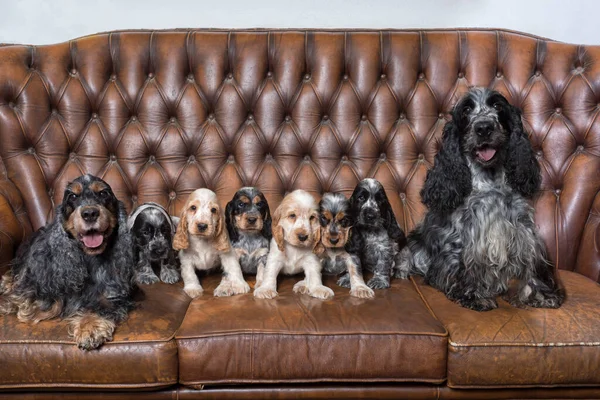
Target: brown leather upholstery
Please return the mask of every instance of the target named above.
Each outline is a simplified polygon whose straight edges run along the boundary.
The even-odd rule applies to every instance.
[[[259,185],[274,209],[286,193],[300,187],[318,196],[326,190],[349,194],[359,180],[370,175],[382,181],[401,226],[409,232],[426,211],[418,195],[439,146],[439,138],[449,110],[469,85],[484,85],[501,91],[513,104],[523,109],[523,119],[542,167],[543,189],[535,201],[537,224],[559,269],[574,271],[599,281],[600,271],[600,46],[577,46],[502,30],[380,31],[266,31],[177,30],[156,32],[138,31],[104,33],[50,46],[0,46],[0,272],[24,238],[52,218],[66,182],[87,171],[106,179],[129,209],[145,201],[157,201],[177,215],[191,190],[204,186],[216,191],[223,205],[241,185]],[[204,383],[298,381],[376,380],[441,382],[447,375],[452,386],[599,384],[590,366],[598,365],[597,347],[577,345],[578,337],[597,341],[599,329],[582,315],[597,318],[597,287],[578,275],[564,273],[570,300],[559,312],[500,309],[474,318],[430,288],[420,288],[453,339],[448,356],[443,326],[430,317],[408,282],[395,282],[392,290],[380,292],[375,300],[358,304],[339,288],[335,300],[324,302],[290,294],[291,280],[283,280],[281,299],[260,304],[250,295],[218,300],[207,295],[192,303],[176,343],[173,338],[189,302],[179,288],[160,285],[147,290],[148,299],[118,331],[114,341],[96,352],[80,353],[67,336],[65,323],[51,322],[31,328],[4,317],[0,321],[0,388],[106,388],[118,390],[163,387],[179,381],[199,386]],[[455,398],[463,392],[443,386],[387,383],[384,396]],[[471,396],[528,397],[549,394],[572,397],[598,394],[597,388],[555,390],[504,389],[500,392],[473,390]],[[266,391],[273,398],[301,393],[309,397],[329,396],[323,389],[301,389],[295,388]],[[513,333],[502,346],[484,346],[469,340],[504,341],[504,336],[486,337],[499,322],[508,324],[498,332]],[[340,385],[339,396],[375,396],[377,392]],[[478,325],[470,336],[459,327],[462,318]],[[514,321],[526,321],[529,328],[517,334],[510,330]],[[515,363],[518,375],[507,369],[507,353]],[[184,387],[180,396],[206,395]],[[551,369],[539,369],[539,359],[551,364]],[[300,356],[314,364],[292,363]],[[570,346],[549,346],[561,339]],[[174,396],[167,391],[155,395]]]
[[[585,386],[600,385],[600,375],[596,366],[600,366],[600,285],[578,274],[568,271],[561,271],[560,277],[568,294],[565,302],[560,309],[515,309],[503,300],[499,301],[499,308],[485,313],[469,310],[449,301],[441,292],[422,284],[422,279],[414,279],[424,299],[438,318],[449,331],[448,376],[448,386],[455,388],[468,387]]]
[[[144,287],[138,297],[139,307],[131,313],[127,321],[117,327],[113,340],[97,350],[87,352],[79,350],[68,334],[67,322],[58,321],[44,321],[34,326],[18,322],[15,316],[1,317],[0,325],[0,389],[47,388],[78,389],[121,389],[167,387],[177,382],[178,372],[177,347],[174,338],[175,332],[182,322],[190,300],[178,285],[158,284]]]
[[[186,385],[237,383],[310,382],[336,381],[363,382],[391,381],[427,382],[440,383],[445,380],[447,343],[445,330],[425,306],[408,280],[396,280],[388,291],[378,291],[375,300],[356,299],[348,295],[348,289],[338,287],[333,279],[326,280],[326,284],[334,289],[335,297],[328,302],[292,293],[292,287],[299,277],[286,277],[278,285],[279,297],[274,300],[255,299],[252,295],[221,298],[204,295],[191,303],[183,323],[176,336],[179,349],[180,382]],[[207,294],[218,285],[220,277],[212,275],[202,282]]]
[[[91,36],[52,46],[9,46],[0,48],[0,153],[9,181],[19,189],[33,229],[44,224],[61,198],[65,183],[85,171],[100,175],[110,183],[129,208],[151,199],[167,206],[172,213],[177,213],[191,191],[202,186],[215,190],[224,204],[241,185],[256,185],[264,190],[273,207],[292,189],[303,188],[317,194],[327,191],[350,193],[358,180],[371,175],[382,181],[401,225],[410,231],[425,212],[419,194],[427,168],[431,167],[447,112],[469,85],[484,85],[497,89],[522,110],[543,170],[543,191],[535,203],[540,229],[559,268],[579,271],[598,280],[600,265],[597,246],[587,240],[597,239],[597,224],[592,205],[600,189],[600,129],[597,121],[600,87],[600,47],[568,45],[513,32],[485,30],[459,31],[188,31],[118,32]],[[0,234],[3,252],[12,252],[11,240]],[[0,233],[13,228],[0,221]],[[23,236],[8,230],[9,238]]]

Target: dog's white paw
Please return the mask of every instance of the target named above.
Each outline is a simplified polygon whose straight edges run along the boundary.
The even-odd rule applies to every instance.
[[[278,296],[277,290],[262,286],[260,287],[255,289],[254,292],[254,297],[262,299],[272,299]]]
[[[301,280],[294,285],[293,290],[294,293],[305,294],[309,294],[310,291],[307,285],[305,280]]]
[[[330,299],[334,297],[334,293],[333,290],[323,285],[319,285],[321,286],[317,286],[311,290],[310,290],[308,294],[313,297],[325,300]]]
[[[250,291],[250,287],[247,282],[242,280],[243,281],[235,282],[231,282],[231,287],[234,295],[247,293]]]
[[[200,286],[188,286],[183,289],[186,294],[193,299],[194,298],[201,296],[203,293],[203,288]]]
[[[356,285],[358,286],[352,288],[350,291],[350,295],[354,297],[366,299],[375,297],[374,296],[374,292],[372,289],[365,285]]]

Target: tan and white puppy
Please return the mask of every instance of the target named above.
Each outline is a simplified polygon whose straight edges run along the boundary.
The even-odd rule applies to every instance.
[[[214,296],[228,296],[250,292],[250,286],[245,282],[236,254],[231,245],[225,226],[224,215],[218,203],[216,194],[208,189],[199,189],[191,193],[183,209],[177,230],[173,240],[173,249],[178,250],[181,264],[181,273],[184,283],[184,291],[192,298],[200,296],[204,291],[194,270],[209,270],[221,266],[223,270],[223,277],[219,285],[214,291]]]
[[[277,296],[277,277],[280,271],[286,274],[297,274],[304,270],[305,278],[294,285],[293,292],[305,294],[322,299],[328,299],[334,296],[333,291],[322,284],[321,271],[321,264],[317,255],[323,250],[320,241],[320,228],[318,214],[318,206],[314,198],[304,190],[296,190],[286,196],[272,216],[272,227],[273,235],[265,269],[257,272],[257,284],[254,291],[254,296],[258,298],[273,298]]]

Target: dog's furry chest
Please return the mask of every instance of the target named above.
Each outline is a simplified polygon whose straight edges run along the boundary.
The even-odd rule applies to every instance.
[[[398,244],[392,241],[385,230],[381,229],[379,230],[373,230],[362,233],[364,237],[364,244],[359,255],[364,268],[371,270],[375,267],[374,266],[383,262],[387,264],[391,263],[392,258],[398,252]]]
[[[191,260],[196,269],[201,270],[207,270],[218,267],[220,264],[220,258],[218,253],[214,248],[212,242],[205,240],[193,238],[189,248],[180,252],[184,252],[183,257],[180,254],[180,259],[187,258]]]
[[[327,249],[321,257],[322,273],[328,275],[338,275],[346,272],[347,266],[347,261],[349,257],[348,253],[343,249]]]
[[[250,254],[257,250],[261,248],[267,248],[269,243],[267,239],[263,236],[257,233],[258,234],[240,234],[239,239],[231,243],[233,247],[245,250],[246,252]]]
[[[502,268],[509,265],[514,257],[518,257],[521,239],[526,229],[533,224],[533,212],[526,200],[505,187],[501,185],[497,187],[485,187],[481,190],[475,190],[467,199],[464,206],[458,209],[453,216],[453,223],[461,233],[461,239],[463,243],[463,258],[466,265],[474,263]]]

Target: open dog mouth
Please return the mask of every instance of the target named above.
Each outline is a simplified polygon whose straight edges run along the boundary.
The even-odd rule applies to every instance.
[[[493,148],[488,146],[483,146],[475,150],[475,154],[477,158],[481,161],[486,162],[486,163],[493,159],[496,153],[496,149]]]
[[[90,230],[84,233],[80,233],[77,238],[83,243],[86,248],[92,249],[96,249],[100,247],[104,242],[105,232],[100,232],[96,230]]]

